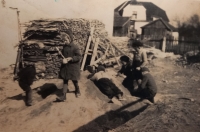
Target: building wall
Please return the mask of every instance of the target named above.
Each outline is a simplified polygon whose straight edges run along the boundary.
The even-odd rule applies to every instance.
[[[130,5],[130,4],[124,8],[123,17],[128,17],[132,16],[133,11],[136,11],[137,12],[137,16],[136,20],[146,20],[146,9],[141,5]]]
[[[141,27],[149,23],[147,22],[135,22],[135,29],[136,29],[138,34],[142,34],[142,30]]]
[[[124,28],[120,27],[114,27],[113,31],[114,29],[113,34],[113,36],[122,37],[128,36],[128,27],[122,27]]]

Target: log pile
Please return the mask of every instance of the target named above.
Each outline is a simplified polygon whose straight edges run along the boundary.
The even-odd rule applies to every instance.
[[[105,52],[107,48],[109,42],[108,37],[107,39],[108,34],[105,29],[105,25],[101,22],[97,20],[89,20],[83,19],[79,18],[81,19],[66,19],[48,20],[50,19],[37,20],[31,21],[27,26],[27,28],[24,34],[24,39],[20,44],[20,48],[22,49],[21,56],[21,67],[25,67],[29,65],[34,65],[34,63],[38,61],[42,61],[45,62],[46,69],[45,73],[42,73],[42,75],[37,75],[41,78],[59,78],[59,71],[62,64],[62,58],[59,54],[56,48],[56,47],[61,51],[63,47],[64,43],[61,38],[61,32],[65,32],[69,27],[72,31],[73,35],[73,40],[74,44],[78,45],[80,49],[82,54],[84,53],[89,36],[90,35],[92,35],[93,39],[99,38],[98,54],[98,57],[101,57]],[[109,49],[108,54],[108,56],[113,57]],[[91,29],[94,29],[93,34],[89,34],[91,33]],[[42,48],[40,45],[41,43],[43,46]]]

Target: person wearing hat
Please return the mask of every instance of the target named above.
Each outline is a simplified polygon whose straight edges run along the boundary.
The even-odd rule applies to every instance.
[[[61,102],[65,101],[66,100],[66,96],[68,88],[68,81],[71,79],[75,87],[75,93],[76,97],[79,97],[81,95],[80,90],[78,85],[78,81],[80,78],[80,66],[81,54],[78,46],[73,43],[73,36],[71,30],[67,30],[67,31],[63,33],[61,31],[61,38],[65,44],[63,48],[62,53],[65,58],[63,59],[63,63],[61,67],[60,74],[60,75],[63,80],[63,91],[62,96],[58,97],[56,101]]]
[[[121,60],[122,65],[121,69],[118,71],[117,76],[121,76],[125,78],[124,79],[122,83],[123,86],[125,87],[131,92],[132,89],[133,91],[133,80],[132,67],[131,62],[128,56],[125,55],[120,57],[120,62]]]
[[[151,102],[154,103],[154,98],[157,92],[157,86],[154,79],[150,73],[149,69],[147,67],[143,67],[141,68],[142,76],[143,76],[142,81],[137,90],[136,92],[135,90],[135,94],[143,98],[147,99]]]
[[[141,81],[142,77],[141,68],[147,65],[148,61],[147,58],[147,54],[145,50],[144,48],[143,50],[143,43],[137,40],[136,40],[132,42],[132,46],[134,50],[133,53],[133,60],[132,64],[133,72],[133,78],[137,83],[139,85]]]
[[[116,97],[121,101],[125,99],[121,96],[123,96],[123,92],[113,83],[112,78],[111,76],[106,73],[105,68],[105,67],[100,65],[97,67],[97,71],[96,73],[92,73],[93,76],[88,75],[91,76],[88,79],[92,80],[104,94],[107,95],[110,100],[112,100],[114,96],[115,97]]]

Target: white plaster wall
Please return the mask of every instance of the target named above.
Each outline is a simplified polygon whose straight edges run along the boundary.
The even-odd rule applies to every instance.
[[[172,35],[177,41],[179,37],[179,33],[177,32],[172,32]]]
[[[172,37],[173,35],[175,42],[174,40],[173,43],[174,45],[178,45],[178,41],[175,40],[178,40],[179,38],[179,33],[177,32],[172,32]]]
[[[135,22],[135,29],[137,29],[138,34],[141,34],[142,32],[141,27],[149,23],[147,22]]]

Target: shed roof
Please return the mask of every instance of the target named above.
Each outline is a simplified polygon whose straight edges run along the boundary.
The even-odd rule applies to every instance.
[[[177,28],[176,28],[170,24],[166,21],[161,18],[158,19],[153,21],[141,27],[142,28],[144,28],[157,22],[157,21],[161,21],[165,27],[169,30],[173,31],[177,31]]]

